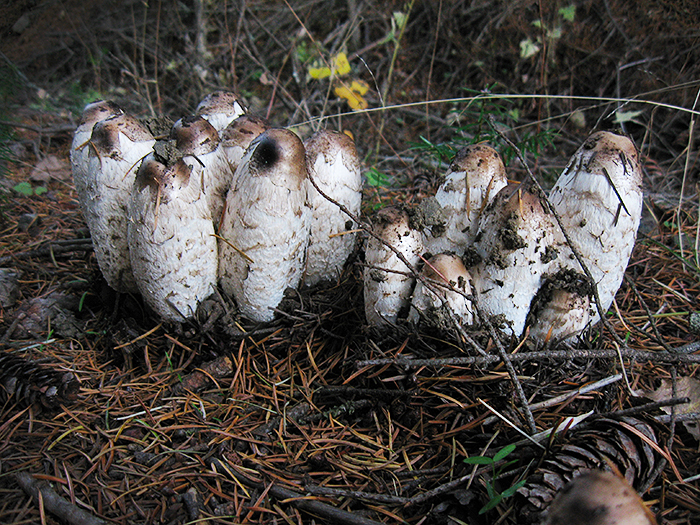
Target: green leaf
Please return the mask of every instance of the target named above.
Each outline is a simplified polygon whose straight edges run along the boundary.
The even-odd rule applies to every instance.
[[[503,491],[501,495],[504,499],[510,497],[515,494],[516,491],[523,486],[526,482],[526,480],[521,480],[515,484],[511,487]]]
[[[383,186],[387,183],[388,179],[386,175],[375,168],[370,168],[366,173],[367,182],[370,186],[377,187]]]
[[[503,448],[495,454],[493,458],[493,462],[497,462],[503,459],[515,450],[516,447],[515,444],[510,444]]]
[[[576,6],[575,4],[568,5],[570,6],[560,8],[558,12],[562,17],[565,20],[569,22],[573,22],[575,18]]]
[[[474,457],[465,458],[463,461],[468,464],[483,465],[490,465],[494,463],[494,459],[488,457],[482,456],[472,456]]]
[[[28,181],[23,181],[14,186],[13,189],[15,191],[26,196],[32,196],[34,192],[32,185]]]
[[[521,58],[526,59],[530,58],[535,55],[541,50],[540,46],[531,39],[527,38],[520,42],[520,54]]]
[[[503,497],[501,494],[500,494],[490,500],[486,505],[479,510],[479,515],[483,514],[487,512],[495,507],[502,501]]]
[[[40,186],[34,189],[34,193],[37,195],[41,195],[48,192],[47,188],[43,186]]]

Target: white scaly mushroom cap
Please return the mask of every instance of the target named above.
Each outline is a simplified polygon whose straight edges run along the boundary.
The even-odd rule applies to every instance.
[[[634,246],[642,209],[642,174],[635,145],[628,138],[605,131],[592,134],[574,155],[550,193],[549,201],[561,217],[563,226],[580,252],[596,283],[603,310],[610,306],[621,283]],[[564,253],[561,261],[570,260],[575,271],[582,271],[573,258]],[[596,323],[600,319],[596,309],[592,321]]]
[[[110,287],[120,292],[137,292],[137,287],[131,269],[127,239],[127,209],[134,180],[141,160],[152,151],[155,141],[149,131],[142,126],[134,117],[126,114],[119,114],[95,124],[90,141],[88,161],[88,174],[84,190],[84,197],[79,200],[84,204],[82,210],[92,237],[96,257],[102,273]]]
[[[480,215],[495,196],[508,183],[503,162],[497,151],[486,144],[468,145],[458,152],[447,171],[443,182],[436,192],[435,198],[442,207],[445,215],[445,232],[439,236],[426,235],[426,249],[433,253],[452,251],[461,256],[467,247],[471,245],[477,232]]]
[[[222,131],[235,119],[244,114],[246,110],[242,105],[239,98],[235,93],[224,91],[217,91],[211,93],[204,97],[195,110],[195,115],[200,115],[210,122],[218,132]]]
[[[379,238],[369,237],[365,248],[364,293],[365,316],[368,324],[376,326],[396,323],[401,313],[409,308],[411,294],[415,281],[410,269],[388,246],[395,248],[414,268],[419,263],[423,248],[420,232],[410,227],[409,213],[405,209],[394,207],[382,208],[377,214],[373,222],[373,231]]]
[[[163,319],[178,322],[193,316],[199,303],[213,292],[217,279],[217,245],[209,208],[197,181],[192,178],[192,170],[182,158],[168,167],[154,154],[150,154],[142,163],[135,181],[132,196],[129,205],[129,220],[128,236],[131,260],[138,287],[147,303]]]
[[[83,111],[82,116],[74,135],[70,152],[70,157],[73,176],[76,189],[82,207],[84,207],[85,190],[87,183],[88,172],[89,140],[92,134],[93,127],[96,123],[118,114],[122,114],[123,110],[115,103],[110,101],[97,101],[86,105]]]
[[[417,282],[413,295],[408,320],[415,325],[424,322],[430,325],[438,326],[445,324],[441,314],[447,310],[457,323],[463,326],[471,325],[473,321],[473,313],[471,301],[461,294],[471,294],[471,276],[460,259],[457,255],[444,253],[433,256],[426,262],[421,271],[421,275],[433,286],[433,291],[421,281]],[[454,290],[447,288],[451,286]]]
[[[199,180],[200,185],[211,210],[211,214],[215,227],[218,226],[225,204],[226,194],[231,185],[233,173],[220,145],[219,135],[215,128],[200,115],[180,118],[172,127],[171,136],[176,142],[177,149],[184,154],[186,163],[191,166]]]
[[[334,131],[320,130],[313,135],[304,143],[310,177],[326,195],[345,207],[356,217],[360,212],[362,183],[359,160],[354,142],[348,135]],[[338,277],[347,259],[354,249],[356,234],[354,221],[335,204],[321,195],[309,181],[308,188],[308,199],[312,214],[309,245],[307,253],[305,284],[311,286],[324,281],[332,281]]]
[[[234,297],[243,316],[255,322],[265,322],[274,319],[274,309],[279,305],[287,288],[297,288],[302,275],[309,236],[310,211],[306,203],[306,184],[307,172],[303,144],[297,136],[289,130],[272,128],[259,135],[250,145],[234,176],[236,182],[228,194],[220,235],[222,239],[219,243],[219,276],[223,290]]]
[[[232,175],[230,186],[234,184],[233,176],[245,153],[252,141],[270,127],[268,121],[262,118],[251,115],[242,115],[231,122],[224,130],[220,132],[220,142],[219,146],[230,168]]]
[[[599,471],[591,471],[582,473],[565,486],[555,498],[546,511],[542,525],[656,525],[657,521],[636,492],[623,478],[609,472]]]
[[[475,247],[482,260],[472,271],[476,300],[481,311],[488,316],[503,315],[510,324],[514,335],[520,336],[523,331],[531,303],[542,283],[543,276],[547,272],[556,256],[556,248],[553,218],[544,209],[538,196],[527,190],[507,186],[501,190],[484,212],[475,242]]]
[[[546,278],[531,306],[529,320],[531,324],[529,334],[532,339],[539,343],[553,343],[573,338],[586,328],[590,321],[592,313],[592,304],[591,287],[585,275],[576,272],[569,268],[565,268]]]

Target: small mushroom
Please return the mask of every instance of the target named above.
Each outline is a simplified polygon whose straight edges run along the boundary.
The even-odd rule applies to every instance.
[[[195,115],[200,115],[212,124],[218,133],[224,129],[234,120],[245,113],[245,109],[242,105],[239,97],[235,93],[224,91],[215,91],[204,97],[195,110]]]
[[[308,183],[308,199],[312,215],[305,276],[305,284],[311,286],[324,281],[330,281],[338,277],[347,259],[354,249],[356,235],[355,230],[357,226],[351,218],[338,207],[339,203],[355,216],[360,214],[362,182],[360,170],[360,163],[353,140],[346,134],[332,131],[320,130],[310,137],[304,144],[306,153],[309,175],[324,194],[337,202],[332,202],[320,194],[312,184]]]
[[[471,276],[458,256],[451,254],[444,253],[433,256],[426,262],[421,271],[423,278],[433,286],[427,286],[420,279],[416,284],[411,303],[408,321],[414,324],[422,323],[440,328],[450,325],[450,320],[445,318],[449,316],[462,326],[471,325],[473,320],[472,302],[464,294],[471,294]]]
[[[442,207],[445,219],[445,230],[438,235],[434,229],[426,237],[425,242],[427,250],[433,253],[452,251],[459,255],[463,254],[476,235],[480,216],[499,191],[508,184],[504,165],[497,151],[486,144],[468,145],[459,151],[453,160],[435,196],[436,200]]]
[[[136,292],[137,288],[131,268],[127,238],[127,208],[136,174],[142,159],[152,151],[155,141],[151,134],[133,117],[127,114],[118,114],[95,124],[89,142],[88,167],[80,201],[85,219],[91,234],[96,257],[101,271],[109,286],[120,292]]]
[[[539,343],[554,343],[573,338],[581,332],[590,322],[592,311],[592,288],[586,276],[569,268],[563,268],[553,275],[546,278],[531,306],[529,321],[530,327],[529,332],[530,338]]]
[[[556,257],[557,250],[555,239],[553,217],[543,209],[539,196],[525,189],[513,186],[507,186],[501,190],[483,213],[474,246],[481,260],[472,271],[474,288],[478,306],[483,313],[490,316],[503,316],[513,334],[518,337],[523,332],[532,301],[540,288],[544,277]]]
[[[242,315],[255,322],[265,322],[274,319],[274,309],[279,305],[287,288],[296,288],[301,279],[309,236],[310,210],[306,204],[307,192],[306,182],[307,172],[303,144],[297,136],[290,130],[271,128],[260,135],[251,143],[234,176],[235,183],[229,192],[220,233],[219,252],[219,277],[223,290],[234,297]]]
[[[123,110],[115,103],[111,101],[100,100],[86,105],[83,111],[81,119],[74,135],[70,151],[70,157],[76,188],[80,185],[85,185],[85,179],[87,175],[87,161],[89,150],[89,141],[95,124],[112,116],[122,114]],[[78,192],[80,197],[80,189]]]
[[[171,136],[176,142],[176,147],[184,156],[185,161],[194,171],[210,208],[213,222],[218,227],[225,203],[226,194],[231,184],[233,173],[220,145],[219,135],[215,128],[201,116],[184,117],[173,124]]]
[[[142,163],[135,181],[132,196],[129,205],[129,220],[128,236],[131,260],[137,284],[145,300],[154,311],[165,320],[180,322],[193,316],[199,303],[208,297],[216,287],[217,277],[217,245],[209,207],[191,167],[181,158],[171,165],[167,165],[155,154],[150,154]]]
[[[365,248],[364,293],[365,314],[367,323],[375,326],[396,324],[401,314],[406,312],[410,305],[410,298],[415,282],[412,271],[396,254],[391,248],[395,248],[413,268],[419,263],[423,248],[420,232],[411,228],[408,213],[405,209],[396,207],[387,207],[380,210],[376,215],[373,226],[373,233],[379,238],[369,237]]]
[[[242,115],[231,122],[224,130],[220,132],[220,141],[219,146],[230,168],[232,174],[229,186],[234,185],[233,176],[245,153],[252,141],[270,127],[269,123],[265,119],[249,115]]]
[[[610,472],[598,471],[589,471],[581,474],[568,483],[555,498],[546,511],[542,525],[656,525],[657,521],[636,492],[625,479]]]
[[[634,246],[642,209],[642,175],[637,152],[633,142],[626,137],[603,131],[592,134],[573,156],[550,193],[549,200],[560,216],[564,227],[584,260],[596,284],[603,311],[609,308],[620,285]],[[569,265],[576,271],[583,271],[566,247],[560,260],[570,261]],[[600,319],[596,308],[590,322],[595,323]]]

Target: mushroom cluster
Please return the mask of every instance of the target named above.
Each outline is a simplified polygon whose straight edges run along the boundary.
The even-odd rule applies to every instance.
[[[412,324],[443,326],[446,312],[463,327],[486,319],[507,334],[520,337],[526,334],[539,344],[570,339],[600,319],[599,308],[604,312],[609,308],[622,281],[635,241],[642,210],[642,176],[636,148],[629,138],[603,131],[592,134],[573,156],[547,198],[524,184],[508,184],[503,164],[496,151],[485,144],[471,145],[458,152],[435,196],[441,221],[411,220],[409,211],[383,210],[374,218],[373,234],[366,244],[364,283],[366,319],[371,325],[392,325],[405,319]]]
[[[192,116],[183,117],[162,135],[123,111],[112,101],[99,101],[86,106],[71,147],[71,163],[80,205],[92,238],[98,265],[109,286],[121,293],[139,292],[152,310],[165,320],[180,322],[193,316],[199,304],[213,292],[217,284],[234,298],[242,315],[255,322],[271,321],[286,289],[336,280],[354,246],[356,227],[352,219],[360,213],[361,189],[360,164],[353,141],[346,134],[321,130],[304,143],[290,130],[272,127],[264,120],[247,114],[237,95],[229,92],[214,92],[201,101]]]

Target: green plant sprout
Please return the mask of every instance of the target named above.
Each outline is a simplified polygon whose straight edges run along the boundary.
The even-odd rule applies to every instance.
[[[424,137],[420,136],[421,142],[411,144],[412,149],[422,150],[428,153],[440,163],[447,161],[455,156],[457,151],[468,145],[485,141],[498,150],[507,167],[516,155],[516,151],[511,145],[507,144],[489,122],[492,117],[497,127],[512,128],[517,126],[520,115],[520,111],[508,97],[496,98],[490,96],[492,86],[481,92],[469,89],[465,90],[475,96],[464,110],[455,115],[454,122],[459,124],[451,128],[455,135],[449,139],[449,143],[434,143]],[[513,142],[521,151],[532,154],[536,158],[541,154],[542,150],[552,145],[558,134],[554,129],[543,129],[535,132],[526,131]],[[478,95],[490,95],[482,98]]]
[[[27,181],[23,181],[13,186],[13,190],[18,193],[28,197],[35,196],[33,195],[39,196],[46,193],[48,191],[45,186],[41,186],[33,187],[31,183]]]
[[[486,482],[486,487],[489,500],[480,510],[478,514],[483,514],[494,508],[503,500],[514,495],[516,491],[524,485],[526,481],[523,479],[517,482],[509,488],[501,492],[499,492],[496,486],[496,480],[503,472],[507,467],[517,462],[517,460],[511,460],[504,463],[496,470],[496,464],[503,460],[516,449],[516,445],[510,444],[498,451],[493,457],[479,456],[475,456],[464,459],[465,464],[491,466],[492,472],[492,479]]]

